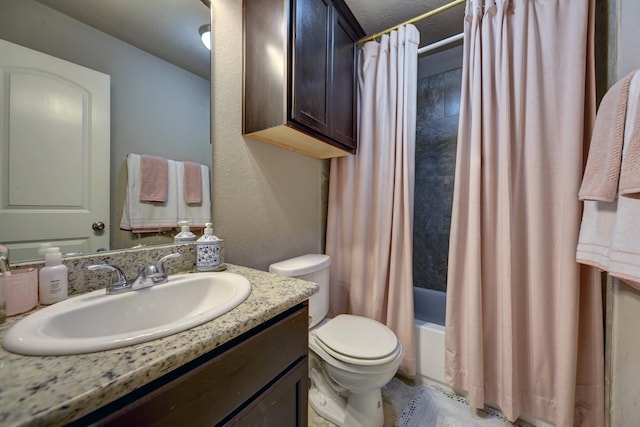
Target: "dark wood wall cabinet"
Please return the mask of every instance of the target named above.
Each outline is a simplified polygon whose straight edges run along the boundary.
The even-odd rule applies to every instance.
[[[319,158],[328,158],[355,154],[357,149],[356,96],[356,43],[365,33],[343,0],[244,0],[244,78],[243,133],[250,137]]]
[[[73,426],[229,426],[306,426],[308,413],[308,304],[304,302],[205,355],[71,424]]]

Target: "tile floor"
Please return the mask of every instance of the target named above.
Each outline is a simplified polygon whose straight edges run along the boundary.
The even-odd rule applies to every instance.
[[[385,419],[384,422],[384,427],[394,427],[398,418],[419,390],[420,385],[414,385],[412,380],[406,379],[400,376],[395,376],[382,390]],[[308,427],[338,427],[321,417],[309,405],[308,416]],[[490,408],[484,408],[495,419],[501,419],[501,425],[508,427],[533,427],[533,426],[521,420],[511,423],[497,410]],[[460,397],[436,387],[451,398],[469,405],[465,398]],[[481,421],[479,425],[485,425]],[[446,423],[446,425],[455,425]]]
[[[410,382],[398,377],[397,377],[382,389],[384,413],[385,415],[384,427],[393,427],[397,418],[412,398],[416,392],[415,388]],[[337,426],[321,417],[309,405],[308,427],[335,427]]]

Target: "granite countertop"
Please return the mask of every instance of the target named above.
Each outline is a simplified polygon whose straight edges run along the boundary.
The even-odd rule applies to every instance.
[[[252,284],[252,292],[246,300],[232,311],[209,322],[177,334],[145,343],[113,350],[79,355],[46,357],[23,356],[0,350],[0,426],[50,426],[68,423],[140,387],[261,324],[312,296],[318,289],[317,284],[297,279],[278,276],[258,270],[227,264],[227,271],[239,274],[247,278]],[[9,318],[0,328],[0,340],[9,327],[25,315]]]

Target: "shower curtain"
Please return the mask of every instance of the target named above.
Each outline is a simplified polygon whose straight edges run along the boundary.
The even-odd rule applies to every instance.
[[[380,321],[394,331],[403,347],[404,357],[399,370],[409,376],[415,375],[415,357],[413,299],[412,246],[415,138],[417,79],[417,53],[419,34],[415,26],[409,25],[382,37],[379,43],[374,41],[366,43],[359,52],[358,93],[358,126],[359,138],[357,155],[332,159],[330,174],[326,253],[331,256],[330,316],[345,313],[360,315]]]
[[[594,0],[484,0],[469,0],[466,11],[462,93],[449,258],[446,321],[446,379],[452,387],[468,391],[471,405],[481,408],[486,401],[496,403],[511,421],[524,412],[553,422],[559,426],[604,426],[604,359],[600,276],[595,270],[578,266],[575,257],[581,213],[578,191],[595,112],[593,62],[593,24]]]

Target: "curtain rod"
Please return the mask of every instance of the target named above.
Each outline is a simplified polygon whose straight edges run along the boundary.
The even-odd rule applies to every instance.
[[[374,40],[380,36],[398,28],[402,26],[416,22],[430,17],[438,14],[452,7],[465,3],[468,0],[454,0],[454,1],[432,10],[423,14],[401,23],[395,26],[374,34],[370,36],[367,36],[359,40],[358,39],[358,43],[363,43],[369,41]]]
[[[460,33],[458,34],[422,47],[417,50],[418,55],[438,48],[449,44],[464,38],[464,33]]]

